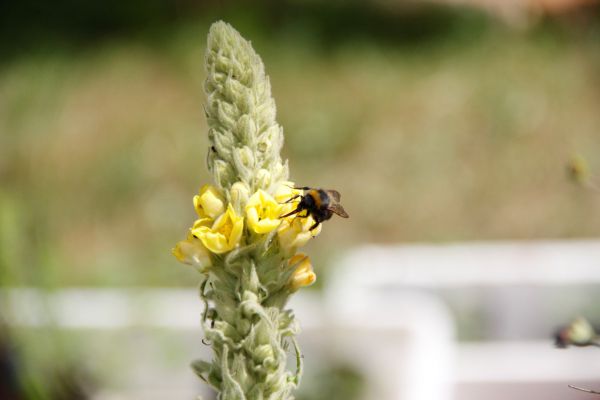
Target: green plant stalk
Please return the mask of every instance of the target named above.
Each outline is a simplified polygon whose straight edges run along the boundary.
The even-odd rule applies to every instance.
[[[295,269],[288,265],[292,252],[281,247],[276,230],[265,234],[258,234],[245,225],[239,246],[224,254],[210,254],[212,267],[204,271],[199,293],[205,304],[202,320],[206,338],[215,353],[212,361],[196,361],[192,364],[197,375],[218,391],[220,400],[260,399],[291,399],[293,390],[298,386],[302,372],[301,358],[295,336],[300,331],[292,311],[284,309],[288,298],[298,288],[289,285]],[[250,44],[234,28],[223,22],[217,22],[210,28],[206,52],[207,78],[205,84],[206,104],[205,111],[208,123],[210,143],[208,165],[217,186],[238,215],[243,215],[249,196],[260,189],[272,195],[288,178],[287,162],[282,162],[280,151],[283,144],[283,129],[275,121],[276,111],[268,78],[265,74],[263,63]],[[293,350],[296,357],[296,371],[287,371],[287,354]]]

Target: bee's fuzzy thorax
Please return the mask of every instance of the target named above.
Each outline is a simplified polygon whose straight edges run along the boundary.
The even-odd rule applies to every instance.
[[[315,189],[310,189],[306,194],[306,195],[311,197],[314,203],[314,205],[316,208],[320,208],[322,203],[322,197],[319,190]]]

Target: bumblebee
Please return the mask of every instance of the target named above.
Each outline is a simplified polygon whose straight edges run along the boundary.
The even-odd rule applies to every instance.
[[[297,215],[304,218],[311,215],[315,222],[309,229],[311,231],[324,221],[329,220],[334,213],[344,218],[349,218],[349,216],[339,202],[341,197],[339,191],[307,187],[296,187],[293,189],[304,190],[304,195],[296,194],[284,203],[289,203],[300,197],[298,205],[294,210],[280,217],[283,218],[306,211],[305,215]]]

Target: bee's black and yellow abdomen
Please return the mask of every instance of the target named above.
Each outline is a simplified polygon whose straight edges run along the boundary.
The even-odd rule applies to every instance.
[[[319,190],[313,189],[312,189],[307,192],[305,196],[307,196],[311,198],[312,202],[312,206],[315,208],[320,208],[322,203],[321,196],[319,192]]]

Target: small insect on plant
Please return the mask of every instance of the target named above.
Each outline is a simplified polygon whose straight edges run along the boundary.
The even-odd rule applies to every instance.
[[[299,215],[297,216],[305,218],[311,215],[315,222],[309,229],[311,231],[317,227],[324,221],[329,220],[334,213],[344,218],[350,218],[340,203],[341,194],[335,190],[331,190],[307,187],[293,187],[297,190],[303,190],[305,194],[296,194],[284,203],[289,203],[300,197],[300,201],[296,209],[280,217],[283,218],[306,211],[306,215]]]

